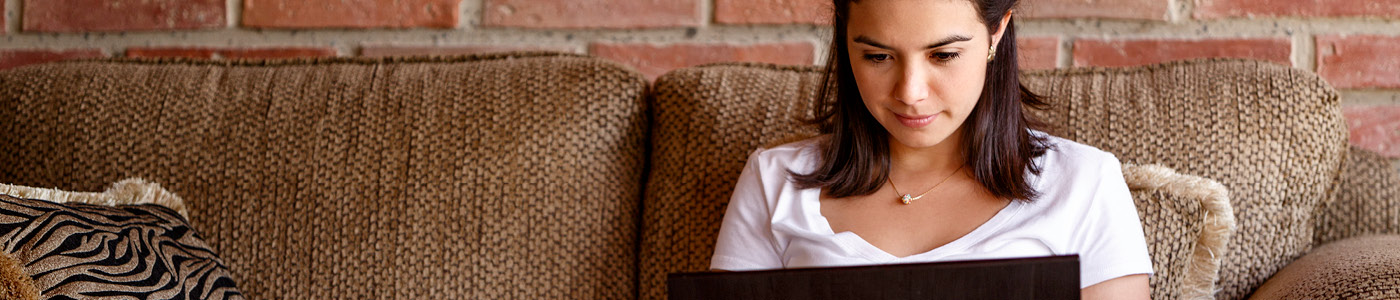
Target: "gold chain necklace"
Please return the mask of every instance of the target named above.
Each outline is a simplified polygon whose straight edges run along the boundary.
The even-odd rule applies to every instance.
[[[893,183],[891,178],[887,175],[887,181],[897,194],[901,194],[900,201],[906,205],[911,204],[912,201],[920,199],[928,193],[935,189],[942,184],[949,180],[952,176],[956,174],[961,170],[962,166],[959,166],[955,171],[950,174],[941,181],[933,186],[923,193],[922,193],[917,196],[912,196],[909,194],[904,194],[900,193]]]

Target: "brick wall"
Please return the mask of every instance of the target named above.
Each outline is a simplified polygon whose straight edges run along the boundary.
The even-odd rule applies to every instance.
[[[821,0],[289,0],[0,0],[4,44],[0,46],[0,69],[64,59],[111,56],[154,57],[239,58],[453,54],[525,49],[538,49],[591,54],[620,61],[653,77],[674,68],[712,62],[738,60],[810,65],[825,56],[827,5]],[[1033,68],[1065,68],[1079,66],[1127,66],[1198,57],[1241,57],[1272,61],[1316,72],[1342,91],[1354,143],[1400,159],[1400,57],[1393,49],[1400,48],[1400,2],[1357,0],[1024,0],[1019,25],[1023,65]]]

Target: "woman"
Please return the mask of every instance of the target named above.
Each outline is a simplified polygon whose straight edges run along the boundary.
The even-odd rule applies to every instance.
[[[824,136],[753,152],[740,178],[722,224],[711,267],[718,270],[738,270],[878,264],[1079,254],[1081,262],[1081,287],[1084,298],[1148,299],[1148,277],[1152,270],[1139,220],[1116,157],[1103,151],[1032,130],[1021,105],[1042,105],[1041,101],[1019,84],[1012,10],[1016,0],[836,0],[834,4],[834,36],[823,87],[818,94],[815,116]]]

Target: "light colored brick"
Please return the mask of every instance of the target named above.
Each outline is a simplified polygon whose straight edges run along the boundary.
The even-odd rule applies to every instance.
[[[1196,19],[1209,19],[1243,17],[1356,17],[1360,16],[1395,17],[1400,17],[1400,1],[1390,0],[1272,0],[1265,1],[1252,0],[1195,0],[1196,6],[1193,14]]]
[[[195,47],[134,47],[126,49],[125,56],[130,57],[175,57],[209,59],[238,59],[242,58],[259,59],[291,58],[306,57],[329,57],[337,55],[333,48],[298,48],[294,47],[280,48],[217,48]]]
[[[1378,36],[1366,35],[1350,36],[1329,35],[1316,37],[1317,73],[1337,88],[1400,88],[1400,56],[1396,56],[1396,49],[1400,49],[1400,36]]]
[[[37,49],[27,50],[0,50],[0,69],[8,69],[27,65],[44,63],[72,59],[105,57],[107,55],[98,49],[51,50],[43,49]]]
[[[361,56],[368,57],[407,56],[440,56],[463,55],[497,52],[518,51],[548,51],[572,53],[577,52],[574,48],[559,46],[513,45],[468,45],[446,46],[416,46],[394,45],[366,45],[361,47]]]
[[[729,24],[830,24],[832,12],[831,1],[817,0],[714,0],[714,18],[716,23]]]
[[[420,27],[441,28],[455,28],[459,21],[459,0],[356,0],[352,1],[340,0],[243,0],[242,25],[246,27],[263,28],[408,28]]]
[[[51,32],[137,31],[185,29],[227,28],[225,0],[24,0],[22,10],[22,31]]]
[[[1060,39],[1057,37],[1021,37],[1017,39],[1018,64],[1022,70],[1039,69],[1053,69],[1057,67],[1057,64]]]
[[[1091,0],[1034,0],[1032,1],[1021,1],[1020,16],[1027,18],[1041,19],[1062,18],[1094,18],[1119,19],[1168,20],[1169,0],[1117,0],[1113,1]]]
[[[780,64],[803,65],[812,64],[815,53],[812,43],[791,43],[746,45],[716,44],[682,44],[668,45],[597,43],[590,45],[589,51],[593,55],[618,61],[634,68],[650,78],[655,78],[673,69],[718,62],[762,62]]]
[[[543,28],[638,28],[698,26],[702,23],[700,19],[700,0],[571,0],[567,1],[551,0],[486,0],[483,9],[483,25],[497,27]]]
[[[1161,39],[1115,40],[1082,39],[1074,41],[1072,53],[1074,66],[1127,66],[1153,64],[1170,61],[1203,58],[1242,58],[1269,61],[1290,66],[1291,44],[1289,38],[1274,38],[1206,39],[1199,40],[1191,39]]]
[[[1350,140],[1351,144],[1373,151],[1392,158],[1400,158],[1400,106],[1347,106],[1342,109],[1350,129]]]

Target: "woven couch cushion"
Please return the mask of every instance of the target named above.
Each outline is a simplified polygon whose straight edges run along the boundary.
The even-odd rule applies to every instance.
[[[1213,180],[1179,173],[1159,165],[1141,165],[1124,164],[1123,174],[1133,196],[1141,220],[1153,264],[1154,274],[1150,279],[1151,299],[1212,299],[1216,290],[1216,283],[1222,255],[1228,252],[1226,244],[1235,231],[1235,222],[1226,187]]]
[[[0,181],[85,190],[120,177],[139,176],[158,182],[189,200],[192,223],[220,251],[246,295],[253,299],[440,299],[632,298],[635,294],[637,220],[644,158],[646,81],[641,75],[605,60],[562,54],[514,53],[450,58],[362,59],[206,62],[177,60],[101,60],[44,65],[0,71],[0,129],[10,134],[0,150]]]
[[[1317,248],[1280,271],[1257,290],[1250,299],[1400,299],[1400,250],[1400,235],[1374,235],[1351,238],[1327,244]]]
[[[29,283],[47,299],[244,299],[222,260],[177,211],[169,206],[180,207],[184,201],[154,184],[136,178],[116,183],[104,193],[80,193],[0,184],[0,253],[13,260],[23,273],[33,279]]]
[[[1315,245],[1322,245],[1329,242],[1358,236],[1374,234],[1400,234],[1400,176],[1387,158],[1378,154],[1355,146],[1351,146],[1338,185],[1333,191],[1333,197],[1320,205],[1314,215]]]
[[[1239,229],[1228,244],[1220,274],[1219,299],[1241,299],[1277,271],[1312,247],[1313,237],[1312,211],[1326,198],[1338,175],[1346,147],[1346,128],[1340,112],[1337,93],[1313,73],[1268,63],[1238,60],[1199,60],[1133,68],[1089,68],[1028,72],[1024,79],[1031,89],[1050,97],[1052,110],[1038,111],[1040,118],[1056,128],[1051,133],[1117,154],[1126,163],[1157,163],[1181,172],[1217,180],[1228,188]]]
[[[674,71],[658,78],[653,92],[655,103],[652,136],[651,166],[643,212],[641,295],[643,299],[663,299],[665,294],[664,280],[667,273],[706,271],[723,211],[747,156],[755,148],[794,140],[815,134],[815,129],[796,121],[795,116],[807,116],[820,76],[820,69],[813,67],[797,67],[754,64],[718,64]],[[1159,265],[1159,273],[1173,277],[1154,279],[1153,295],[1188,296],[1210,291],[1208,282],[1213,282],[1212,261],[1195,261],[1214,251],[1223,252],[1226,246],[1222,243],[1201,247],[1202,240],[1222,239],[1227,232],[1204,232],[1201,222],[1214,219],[1205,212],[1229,206],[1202,206],[1203,194],[1184,195],[1150,189],[1138,190],[1140,210],[1154,210],[1143,219],[1167,224],[1146,224],[1145,229],[1163,231],[1151,234],[1154,262]],[[1179,228],[1167,225],[1187,225]]]
[[[653,90],[654,104],[652,127],[651,163],[644,202],[641,249],[641,299],[666,299],[665,279],[668,273],[707,271],[721,219],[737,178],[750,152],[761,145],[815,135],[816,130],[795,120],[793,116],[808,115],[819,75],[814,67],[791,67],[754,64],[722,64],[676,70],[659,77]]]

